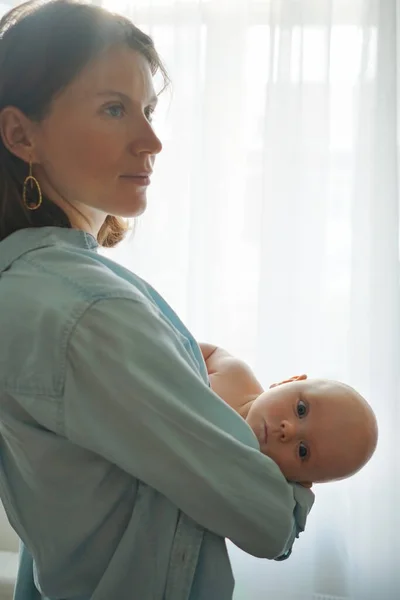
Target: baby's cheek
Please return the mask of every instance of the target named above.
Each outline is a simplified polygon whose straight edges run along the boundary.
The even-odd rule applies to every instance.
[[[277,449],[272,447],[267,444],[266,448],[264,449],[263,453],[274,461],[281,469],[286,467],[285,466],[286,462],[285,460],[284,453],[282,452],[277,451]]]
[[[279,448],[275,447],[268,448],[268,445],[263,453],[274,461],[278,466],[283,474],[287,479],[294,480],[296,479],[296,466],[293,459],[292,453],[290,453],[288,447],[283,447]]]

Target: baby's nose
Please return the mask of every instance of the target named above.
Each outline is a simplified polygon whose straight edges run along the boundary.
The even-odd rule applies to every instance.
[[[295,427],[290,421],[286,420],[282,420],[280,426],[280,438],[282,442],[288,442],[290,441],[294,438],[295,434]]]

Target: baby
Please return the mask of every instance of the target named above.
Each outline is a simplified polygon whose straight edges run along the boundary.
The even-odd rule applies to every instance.
[[[264,391],[252,372],[246,364],[232,357],[223,350],[204,345],[206,363],[212,389],[246,420],[258,439],[261,452],[275,461],[287,479],[309,487],[313,484],[342,479],[353,475],[369,461],[376,447],[378,434],[376,418],[371,408],[361,395],[347,385],[329,380],[309,379],[303,375],[272,385],[268,391]]]
[[[261,451],[276,462],[287,479],[310,487],[313,482],[319,483],[346,478],[354,474],[368,462],[374,452],[377,442],[377,425],[375,416],[369,405],[355,390],[344,384],[335,381],[312,379],[300,376],[273,386],[243,407],[239,412],[246,420],[257,437]]]

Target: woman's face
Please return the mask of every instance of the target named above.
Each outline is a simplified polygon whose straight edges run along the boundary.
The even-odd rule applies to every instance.
[[[124,217],[136,217],[146,209],[146,193],[156,154],[161,151],[162,146],[151,125],[151,116],[157,103],[149,64],[141,54],[124,46],[110,49],[86,67],[69,86],[54,99],[48,116],[34,127],[34,172],[45,194],[64,209],[74,224],[75,217],[80,214],[90,223],[92,232],[96,234],[107,214]]]

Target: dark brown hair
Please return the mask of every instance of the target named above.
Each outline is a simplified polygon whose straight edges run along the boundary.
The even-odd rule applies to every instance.
[[[153,75],[160,70],[166,87],[168,80],[167,73],[154,47],[152,39],[137,28],[128,19],[92,5],[74,0],[55,0],[45,3],[33,0],[11,9],[0,21],[0,111],[7,106],[17,107],[30,119],[40,122],[48,112],[55,96],[65,88],[92,59],[99,55],[110,46],[125,45],[140,52],[148,61]],[[26,208],[22,199],[23,182],[28,173],[28,166],[5,147],[0,137],[0,240],[21,228],[49,226],[72,227],[69,219],[61,208],[44,196],[42,206],[37,210],[31,211]],[[98,234],[98,243],[106,247],[112,247],[122,240],[128,229],[127,221],[109,214]]]

